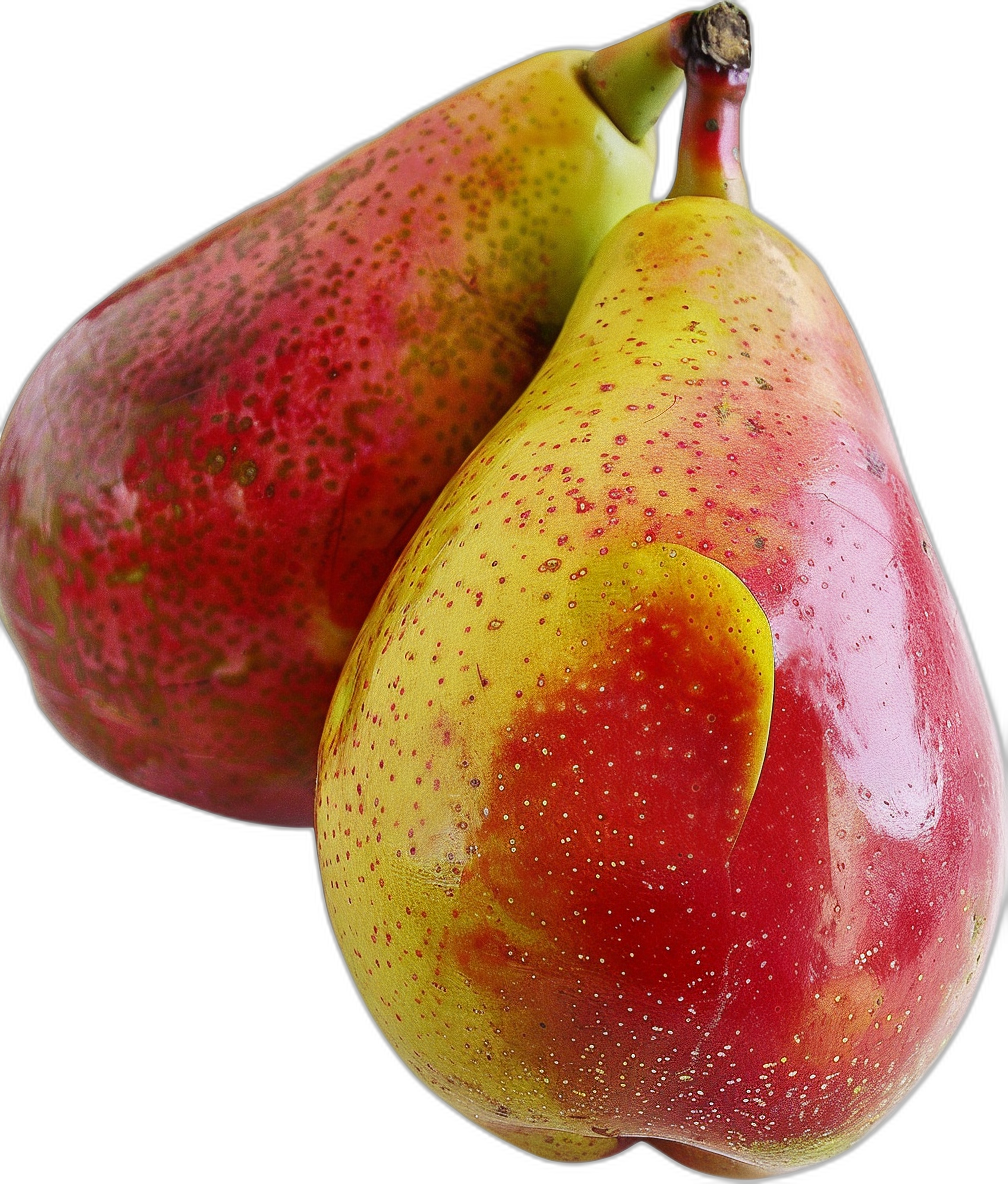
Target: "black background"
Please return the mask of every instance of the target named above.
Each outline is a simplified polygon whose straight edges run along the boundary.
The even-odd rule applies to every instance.
[[[273,1159],[287,1170],[345,1171],[362,1155],[389,1172],[498,1170],[556,1179],[558,1171],[487,1139],[413,1083],[382,1043],[358,1002],[328,929],[309,831],[273,831],[227,822],[164,802],[110,779],[69,750],[34,709],[23,668],[2,641],[11,971],[30,1054],[16,1063],[23,1107],[73,1136],[66,1145],[79,1163],[127,1164],[127,1143],[143,1138],[153,1159],[239,1165]],[[357,15],[313,15],[290,6],[265,18],[242,13],[229,28],[177,7],[132,31],[82,9],[58,21],[30,13],[14,53],[27,67],[6,97],[8,185],[4,404],[13,397],[42,352],[84,310],[156,258],[447,92],[529,54],[561,45],[602,45],[668,17],[668,6],[624,2],[609,13],[542,14],[543,5],[482,6],[472,24],[418,6],[394,17],[376,5]],[[822,264],[858,330],[888,403],[920,503],[962,606],[1000,719],[1004,721],[1003,582],[995,565],[1005,526],[1001,481],[1004,385],[994,291],[994,201],[984,190],[990,130],[978,75],[947,56],[946,30],[930,31],[898,5],[827,19],[812,6],[752,0],[756,62],[744,119],[744,153],[754,208],[789,233]],[[953,1169],[980,1176],[983,1141],[1002,1126],[1004,938],[961,1035],[907,1105],[858,1150],[819,1171],[818,1179],[882,1180],[895,1168],[907,1179]],[[577,1179],[670,1178],[682,1173],[648,1151],[578,1170]],[[662,126],[661,194],[670,185],[678,104]]]

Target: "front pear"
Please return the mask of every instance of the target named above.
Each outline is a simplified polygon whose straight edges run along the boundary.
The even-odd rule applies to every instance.
[[[746,207],[736,137],[747,64],[713,62],[696,21],[681,34],[689,86],[676,197],[632,214],[606,238],[550,357],[525,394],[453,479],[391,576],[356,645],[332,706],[320,754],[316,820],[323,881],[335,930],[367,1005],[406,1063],[439,1094],[483,1126],[545,1157],[594,1159],[643,1138],[696,1169],[727,1175],[784,1171],[837,1153],[859,1137],[918,1081],[963,1016],[995,927],[1003,882],[1003,789],[998,745],[972,654],[913,497],[867,362],[830,286],[807,255]]]

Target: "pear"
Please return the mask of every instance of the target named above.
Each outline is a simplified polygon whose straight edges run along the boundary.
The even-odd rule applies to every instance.
[[[31,675],[38,702],[57,728],[86,755],[126,780],[188,803],[249,820],[311,826],[318,738],[338,674],[357,630],[399,552],[459,463],[526,385],[544,359],[602,236],[627,212],[650,200],[655,160],[654,122],[683,75],[670,56],[667,24],[600,52],[565,50],[534,57],[471,86],[221,226],[111,294],[73,326],[40,362],[11,410],[0,447],[0,614]]]
[[[931,1064],[967,1008],[997,922],[1004,851],[1003,781],[998,745],[973,655],[913,495],[867,361],[835,295],[811,258],[749,209],[739,151],[739,112],[749,73],[748,23],[736,8],[723,4],[676,27],[688,87],[674,196],[631,214],[604,240],[551,354],[532,384],[451,481],[397,565],[359,636],[335,696],[322,741],[316,812],[318,851],[331,922],[365,1002],[404,1062],[445,1100],[490,1131],[546,1158],[595,1159],[643,1139],[699,1171],[755,1176],[809,1164],[845,1149],[903,1097]]]

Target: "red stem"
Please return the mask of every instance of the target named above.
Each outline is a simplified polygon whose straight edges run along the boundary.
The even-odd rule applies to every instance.
[[[672,58],[685,70],[687,89],[680,140],[677,173],[670,197],[705,196],[721,198],[749,207],[748,193],[740,156],[740,112],[749,79],[748,38],[735,59],[745,64],[733,65],[715,60],[702,46],[693,14],[684,14],[684,19],[674,22]],[[718,4],[715,9],[730,9],[734,6]]]

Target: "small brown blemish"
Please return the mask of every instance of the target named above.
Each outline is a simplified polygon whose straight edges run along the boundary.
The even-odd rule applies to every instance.
[[[874,449],[870,449],[866,455],[866,461],[868,472],[874,476],[881,479],[884,475],[886,470],[886,466],[885,462]]]
[[[234,476],[239,485],[244,487],[249,485],[255,480],[258,470],[257,466],[253,460],[247,460],[237,464],[234,469]]]

